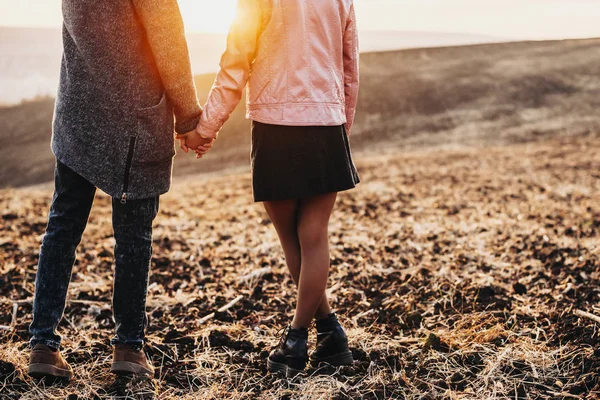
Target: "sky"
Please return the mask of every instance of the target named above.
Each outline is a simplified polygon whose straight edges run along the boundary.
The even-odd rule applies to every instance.
[[[600,37],[600,0],[355,0],[360,29],[471,33],[510,39],[542,39],[584,37]],[[59,27],[61,22],[61,0],[0,0],[0,26]],[[226,32],[235,10],[236,0],[179,0],[187,30],[191,32]]]

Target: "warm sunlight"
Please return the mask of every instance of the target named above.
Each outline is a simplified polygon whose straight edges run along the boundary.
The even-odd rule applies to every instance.
[[[133,400],[230,399],[600,399],[600,0],[0,0],[0,399],[129,399]]]
[[[187,31],[226,33],[235,16],[236,6],[236,0],[222,0],[214,1],[192,0],[180,0],[179,3],[185,22]],[[208,19],[207,14],[211,16]]]
[[[597,21],[600,16],[600,2],[593,0],[489,0],[485,1],[475,0],[355,0],[359,24],[362,31],[369,30],[386,31],[393,30],[426,32],[465,33],[492,36],[498,38],[525,39],[542,39],[576,37],[593,37],[600,36],[600,26]],[[197,33],[226,33],[230,24],[234,17],[237,0],[178,0],[186,25],[186,31]],[[61,0],[0,0],[0,26],[59,27],[62,21]]]

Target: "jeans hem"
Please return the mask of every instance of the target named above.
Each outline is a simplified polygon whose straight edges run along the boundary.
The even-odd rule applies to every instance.
[[[59,350],[60,346],[60,342],[54,341],[55,340],[37,339],[31,339],[30,342],[30,348],[34,348],[37,344],[42,344],[53,349]]]
[[[122,340],[118,338],[114,337],[110,342],[110,344],[114,346],[119,344],[122,345],[128,345],[133,347],[134,349],[139,350],[143,348],[144,346],[144,340],[140,339],[128,340]]]

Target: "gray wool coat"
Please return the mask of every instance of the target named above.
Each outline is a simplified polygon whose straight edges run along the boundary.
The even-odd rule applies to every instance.
[[[62,0],[64,21],[63,28],[64,52],[53,126],[52,149],[57,159],[110,195],[123,201],[155,197],[170,190],[173,157],[175,153],[174,131],[182,133],[195,129],[201,112],[192,75],[182,19],[176,0]]]

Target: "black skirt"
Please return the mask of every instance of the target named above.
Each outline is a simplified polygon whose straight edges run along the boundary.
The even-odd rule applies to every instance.
[[[323,194],[348,190],[354,188],[360,181],[352,157],[348,139],[344,126],[316,126],[302,127],[271,125],[253,121],[252,126],[252,153],[251,151],[254,200],[257,202],[286,200],[308,198]]]

